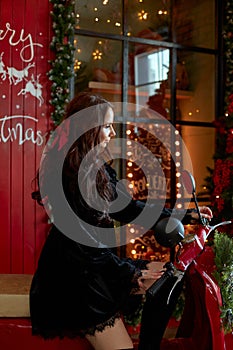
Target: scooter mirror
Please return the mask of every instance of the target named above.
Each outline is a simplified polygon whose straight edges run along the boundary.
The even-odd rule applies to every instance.
[[[186,190],[189,194],[191,194],[195,193],[196,189],[195,181],[194,178],[191,173],[186,170],[185,170],[181,172],[181,176],[182,182]]]
[[[167,219],[167,217],[162,219],[158,222],[154,228],[155,236],[156,241],[161,245],[165,247],[171,248],[173,247],[183,240],[184,236],[184,227],[182,223],[178,219],[169,217]]]

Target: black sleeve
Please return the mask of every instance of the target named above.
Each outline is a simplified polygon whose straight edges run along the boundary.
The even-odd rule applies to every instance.
[[[137,200],[132,199],[132,198],[122,183],[117,181],[116,172],[111,168],[107,169],[110,175],[110,180],[114,190],[115,196],[116,201],[110,206],[110,215],[113,219],[122,223],[126,224],[133,221],[137,224],[141,226],[147,225],[146,218],[144,223],[141,218],[138,221],[137,219],[144,209],[146,209],[149,217],[153,217],[157,218],[153,224],[151,228],[161,219],[165,217],[168,217],[172,214],[184,224],[190,223],[191,217],[190,213],[194,210],[192,209],[173,209],[165,208],[162,202],[160,204],[159,200],[155,203],[149,204],[143,201]]]

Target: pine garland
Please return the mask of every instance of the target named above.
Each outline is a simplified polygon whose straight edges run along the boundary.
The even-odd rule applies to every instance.
[[[221,291],[222,298],[221,317],[223,321],[223,325],[225,333],[230,333],[233,329],[233,240],[225,233],[220,233],[216,231],[214,237],[214,243],[215,259],[216,269],[213,274],[217,281]]]
[[[74,76],[73,62],[74,64],[73,54],[74,48],[73,41],[75,22],[74,8],[75,0],[49,0],[53,5],[53,9],[50,13],[53,21],[54,36],[50,45],[51,49],[55,54],[55,59],[50,61],[51,67],[52,67],[48,73],[49,78],[52,82],[51,91],[51,98],[50,103],[54,108],[51,117],[55,124],[58,125],[61,121],[64,115],[65,107],[66,104],[69,100],[70,96],[69,81]]]

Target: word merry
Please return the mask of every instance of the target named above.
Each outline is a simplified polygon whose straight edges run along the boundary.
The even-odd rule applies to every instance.
[[[13,126],[7,126],[7,122],[12,121],[10,120],[16,119],[31,120],[37,123],[39,121],[38,120],[30,116],[26,116],[18,115],[15,116],[6,116],[0,119],[1,124],[0,129],[0,142],[7,143],[5,142],[11,141],[9,142],[18,141],[19,146],[20,145],[21,145],[27,141],[30,141],[38,146],[42,145],[44,141],[41,130],[34,131],[32,128],[25,128],[23,124],[23,120],[22,122],[18,122]]]
[[[21,29],[20,33],[19,34],[17,38],[16,35],[16,30],[12,29],[10,25],[10,23],[6,23],[6,30],[0,29],[0,41],[5,39],[8,35],[8,42],[10,46],[16,46],[20,44],[21,43],[23,43],[23,47],[20,51],[20,56],[23,62],[29,62],[33,60],[34,56],[34,46],[43,47],[43,45],[35,42],[33,42],[32,36],[31,34],[25,35],[24,33],[24,29]]]

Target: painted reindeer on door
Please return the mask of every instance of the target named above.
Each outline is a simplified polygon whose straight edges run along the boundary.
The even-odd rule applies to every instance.
[[[17,95],[23,94],[24,96],[26,93],[30,93],[33,96],[37,98],[39,101],[39,106],[41,106],[44,102],[44,100],[42,96],[42,86],[39,82],[40,73],[39,76],[38,74],[36,79],[35,80],[33,73],[31,76],[31,80],[28,80],[26,84],[25,88],[21,89],[19,93]]]
[[[20,90],[17,95],[24,95],[28,93],[32,94],[31,95],[39,100],[39,106],[40,106],[44,103],[44,99],[42,95],[42,89],[43,87],[39,82],[40,73],[39,76],[38,74],[36,79],[35,80],[33,73],[28,81],[29,71],[29,69],[35,67],[35,63],[29,63],[24,69],[20,70],[19,70],[14,67],[6,67],[5,69],[5,64],[3,61],[3,57],[4,53],[3,51],[0,55],[0,76],[1,80],[5,81],[8,74],[8,77],[10,85],[16,85],[20,82],[25,81],[26,83],[25,87]]]
[[[29,69],[35,66],[35,63],[31,63],[22,70],[17,70],[16,68],[12,67],[7,67],[7,72],[9,77],[9,81],[11,85],[13,82],[15,86],[17,84],[22,80],[27,78],[29,73],[28,72]]]

